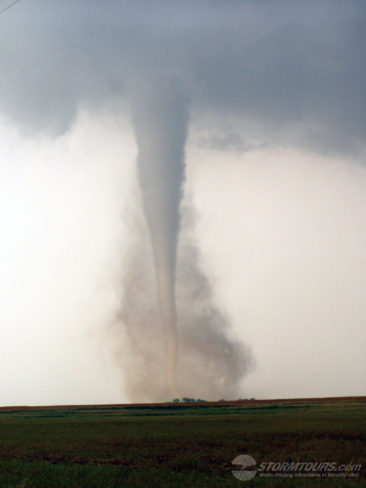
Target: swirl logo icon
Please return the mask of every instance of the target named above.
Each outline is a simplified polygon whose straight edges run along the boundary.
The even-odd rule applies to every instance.
[[[238,479],[242,481],[248,481],[252,479],[256,475],[256,471],[246,470],[245,468],[251,467],[256,465],[256,462],[254,458],[248,455],[237,455],[231,463],[240,469],[232,470],[232,474]]]

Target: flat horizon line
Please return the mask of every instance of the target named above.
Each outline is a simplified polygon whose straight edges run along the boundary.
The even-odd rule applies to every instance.
[[[179,402],[169,401],[165,402],[133,403],[89,404],[65,404],[43,405],[18,405],[0,406],[0,412],[22,411],[43,410],[54,410],[70,408],[80,410],[103,409],[145,408],[144,407],[152,408],[175,407],[191,406],[192,407],[205,405],[210,406],[240,405],[251,404],[286,403],[298,402],[302,403],[327,402],[366,402],[366,396],[334,396],[332,397],[305,397],[293,398],[258,399],[254,398],[248,399],[226,400],[217,401],[203,400],[186,401],[180,400]]]

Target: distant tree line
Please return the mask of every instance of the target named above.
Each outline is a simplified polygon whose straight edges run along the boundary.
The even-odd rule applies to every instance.
[[[173,403],[179,403],[181,401],[185,403],[203,402],[206,402],[206,400],[200,399],[196,399],[187,397],[183,397],[182,399],[177,398],[173,399]]]
[[[181,398],[183,399],[175,398],[173,399],[173,403],[181,403],[179,402],[189,403],[206,402],[206,400],[201,399],[197,399],[186,397]],[[247,398],[243,399],[241,398],[236,401],[253,401],[256,399],[253,397],[251,398]],[[227,400],[223,399],[220,399],[219,402],[224,402]]]

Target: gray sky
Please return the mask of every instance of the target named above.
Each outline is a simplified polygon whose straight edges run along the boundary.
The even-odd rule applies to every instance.
[[[364,394],[366,308],[362,294],[366,284],[366,236],[364,218],[366,209],[365,134],[365,2],[326,1],[322,2],[260,1],[67,1],[24,0],[0,17],[1,202],[3,281],[1,285],[1,356],[0,403],[50,403],[123,401],[125,396],[106,329],[120,303],[116,284],[126,264],[124,258],[129,241],[128,209],[139,203],[135,183],[136,148],[130,122],[129,103],[138,88],[167,79],[187,92],[190,102],[186,191],[197,209],[197,235],[202,255],[202,265],[212,280],[217,301],[231,317],[235,333],[252,348],[258,367],[244,380],[243,393],[257,397]]]
[[[87,103],[94,109],[100,104],[115,105],[117,99],[128,95],[136,84],[167,77],[185,86],[192,96],[192,117],[200,117],[203,112],[213,114],[220,120],[224,117],[238,117],[248,133],[273,141],[305,145],[330,151],[356,151],[363,142],[365,121],[364,102],[365,97],[364,28],[366,7],[363,1],[344,2],[340,0],[300,2],[288,1],[172,1],[123,0],[62,2],[51,2],[44,0],[27,0],[7,11],[1,19],[2,110],[18,122],[46,130],[62,130],[72,121],[79,106]]]

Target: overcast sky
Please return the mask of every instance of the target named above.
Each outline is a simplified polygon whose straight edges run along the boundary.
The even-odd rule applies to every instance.
[[[201,265],[213,283],[215,299],[232,320],[234,336],[252,348],[257,368],[243,380],[243,396],[270,397],[356,395],[365,393],[366,249],[365,86],[366,4],[362,1],[198,1],[86,0],[55,2],[43,0],[24,0],[0,16],[0,166],[1,271],[0,294],[0,404],[74,403],[127,401],[108,328],[120,304],[120,283],[126,264],[130,236],[129,211],[139,204],[135,170],[137,150],[131,124],[130,103],[151,84],[170,83],[186,93],[189,100],[190,123],[186,153],[187,175],[185,193],[197,210],[196,235],[200,245]]]

